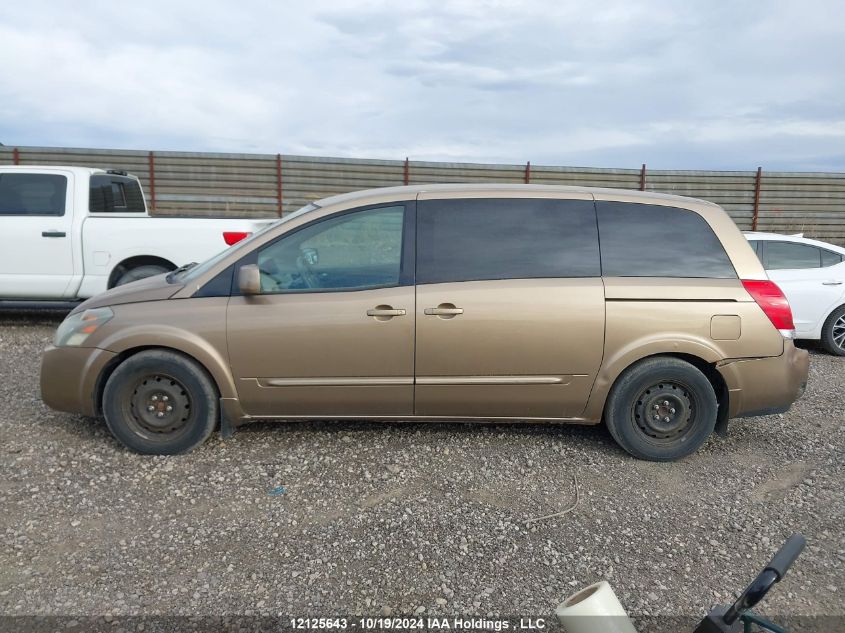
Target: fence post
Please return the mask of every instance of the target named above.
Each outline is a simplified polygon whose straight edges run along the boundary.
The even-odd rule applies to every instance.
[[[751,231],[755,231],[757,230],[759,214],[759,208],[761,187],[762,171],[762,167],[758,167],[755,180],[754,203]]]
[[[14,147],[13,150],[13,164],[15,165],[19,165],[20,163],[20,153],[18,147]]]
[[[277,209],[278,217],[282,217],[283,211],[283,196],[282,173],[282,162],[281,155],[277,153],[276,160],[276,173],[277,195]]]
[[[531,165],[530,161],[527,161],[526,163],[524,175],[524,181],[525,185],[530,183],[531,171]]]
[[[646,165],[647,164],[643,163],[640,172],[640,191],[645,191],[646,183]]]
[[[149,151],[148,160],[149,165],[150,199],[150,207],[152,211],[156,211],[155,175],[155,160],[153,151]]]
[[[409,185],[410,179],[409,157],[406,157],[404,162],[403,175],[403,181],[404,185]]]

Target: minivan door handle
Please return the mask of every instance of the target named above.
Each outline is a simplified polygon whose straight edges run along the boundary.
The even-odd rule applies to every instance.
[[[442,318],[452,318],[458,315],[463,314],[464,310],[455,306],[453,303],[443,303],[434,308],[428,308],[424,309],[424,315],[432,315],[439,316]]]
[[[368,309],[366,313],[367,316],[374,317],[378,320],[388,320],[397,316],[403,316],[407,313],[405,309],[395,309],[391,306],[387,305],[379,305],[372,309]]]
[[[842,285],[844,281],[840,281],[830,280],[832,281],[828,281],[822,282],[822,285],[831,286]]]
[[[42,231],[41,236],[47,238],[62,238],[66,237],[66,232],[62,231]]]

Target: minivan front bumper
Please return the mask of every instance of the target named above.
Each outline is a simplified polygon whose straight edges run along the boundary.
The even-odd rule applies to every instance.
[[[729,418],[774,414],[787,411],[795,401],[801,397],[806,389],[809,367],[809,355],[807,351],[796,347],[792,340],[784,339],[784,353],[776,357],[748,359],[730,359],[717,364],[717,368],[727,384],[730,396]]]
[[[91,417],[97,416],[96,398],[97,390],[97,382],[103,370],[116,355],[114,352],[97,348],[75,347],[57,347],[51,346],[44,353],[42,359],[40,384],[42,399],[48,406],[56,410],[76,413]]]

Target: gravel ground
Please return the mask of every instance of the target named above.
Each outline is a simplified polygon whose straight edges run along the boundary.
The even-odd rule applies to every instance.
[[[845,400],[845,361],[811,349],[811,375],[807,395],[786,415],[733,421],[727,438],[713,437],[699,453],[679,463],[657,464],[634,460],[615,446],[604,428],[509,425],[325,423],[258,424],[239,431],[228,441],[215,438],[192,454],[178,457],[143,457],[124,450],[111,437],[102,422],[49,410],[39,399],[39,358],[60,318],[60,313],[8,313],[0,314],[0,504],[0,614],[85,615],[181,614],[310,615],[354,614],[497,615],[549,614],[564,597],[592,582],[607,578],[632,615],[699,615],[715,603],[730,601],[792,531],[802,531],[810,543],[792,570],[765,601],[764,614],[845,615]],[[576,502],[575,476],[580,502],[567,514],[527,525],[524,520],[566,510]]]

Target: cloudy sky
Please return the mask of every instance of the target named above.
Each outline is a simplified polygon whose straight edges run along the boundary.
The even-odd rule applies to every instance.
[[[389,158],[623,167],[745,169],[845,171],[845,29],[840,1],[748,2],[581,1],[403,2],[148,0],[141,2],[6,0],[0,6],[0,143],[29,145],[274,153]]]

